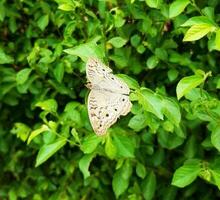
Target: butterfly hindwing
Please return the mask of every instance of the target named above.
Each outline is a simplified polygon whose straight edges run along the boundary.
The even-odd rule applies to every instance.
[[[92,126],[94,130],[98,135],[102,135],[106,133],[107,129],[113,124],[115,123],[120,116],[121,115],[125,115],[129,113],[132,105],[130,101],[128,96],[121,94],[117,94],[106,91],[92,90],[91,91],[88,97],[88,106],[89,118],[91,122]]]

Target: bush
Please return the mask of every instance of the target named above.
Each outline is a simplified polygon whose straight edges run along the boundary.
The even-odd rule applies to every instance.
[[[116,1],[75,0],[37,1],[30,0],[16,1],[2,0],[0,4],[0,114],[0,199],[32,199],[36,200],[47,199],[148,199],[160,199],[164,200],[181,199],[218,199],[220,184],[220,105],[219,96],[220,80],[218,63],[220,46],[220,30],[218,26],[220,15],[214,11],[219,9],[220,4],[218,0],[201,1],[187,0],[166,1],[162,0],[136,0]],[[96,136],[91,128],[87,112],[86,102],[88,91],[85,86],[85,62],[90,57],[97,57],[110,65],[114,72],[127,83],[132,90],[130,97],[133,105],[131,113],[117,121],[109,130],[107,135],[103,137]]]

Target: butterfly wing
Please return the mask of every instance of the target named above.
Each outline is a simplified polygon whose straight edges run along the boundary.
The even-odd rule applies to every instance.
[[[104,135],[109,127],[116,122],[120,115],[126,115],[130,112],[132,105],[129,99],[129,96],[121,94],[113,93],[108,91],[92,90],[90,91],[88,98],[88,106],[89,118],[94,131],[97,135]]]
[[[112,70],[97,59],[95,58],[89,58],[86,64],[86,73],[88,81],[92,83],[93,84],[98,84],[106,75],[107,74],[112,72]]]
[[[93,58],[90,58],[87,63],[86,66],[86,68],[87,78],[90,83],[90,88],[93,89],[109,91],[114,93],[125,94],[129,94],[130,90],[127,85],[126,83],[125,83],[114,75],[112,74],[112,70],[108,67],[98,60]]]

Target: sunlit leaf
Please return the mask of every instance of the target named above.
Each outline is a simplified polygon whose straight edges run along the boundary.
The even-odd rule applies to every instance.
[[[172,181],[172,185],[174,185],[180,187],[184,187],[190,184],[196,179],[199,174],[201,170],[200,164],[200,160],[194,159],[190,160],[187,160],[184,164],[184,165],[177,169],[174,174]]]
[[[48,159],[60,149],[66,144],[66,139],[64,138],[60,139],[57,139],[54,143],[50,144],[43,145],[40,149],[37,156],[36,161],[35,167],[39,166],[40,165],[46,161]]]

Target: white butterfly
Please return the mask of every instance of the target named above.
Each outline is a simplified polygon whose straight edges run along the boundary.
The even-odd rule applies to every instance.
[[[98,135],[102,135],[106,134],[108,128],[115,123],[120,116],[121,115],[125,116],[130,112],[132,105],[129,99],[130,90],[126,83],[125,83],[114,75],[112,74],[112,70],[97,59],[91,58],[87,61],[86,67],[86,71],[88,82],[87,87],[91,90],[88,97],[88,108],[89,118],[94,131]]]

